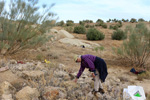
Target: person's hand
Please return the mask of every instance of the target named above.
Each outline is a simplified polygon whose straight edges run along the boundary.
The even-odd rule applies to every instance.
[[[95,78],[95,74],[93,73],[92,72],[92,77]]]
[[[77,80],[79,79],[75,78],[74,82],[77,83]]]

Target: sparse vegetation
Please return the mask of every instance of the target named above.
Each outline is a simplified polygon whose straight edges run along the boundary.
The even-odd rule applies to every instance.
[[[87,33],[86,32],[86,30],[84,26],[76,26],[74,29],[74,33],[83,34]]]
[[[141,73],[143,74],[138,74],[137,79],[141,81],[143,81],[143,79],[150,79],[150,72],[146,71],[148,72]]]
[[[1,52],[4,51],[3,54],[11,54],[16,53],[16,52],[26,48],[32,48],[38,45],[41,45],[47,41],[49,37],[46,37],[44,33],[45,33],[47,29],[51,28],[52,24],[51,18],[55,16],[55,14],[50,12],[50,8],[55,5],[53,4],[49,7],[46,6],[48,5],[43,5],[43,8],[40,8],[44,11],[39,12],[38,2],[33,0],[28,0],[28,2],[23,0],[12,0],[14,1],[10,2],[9,11],[5,9],[6,7],[5,2],[3,1],[0,2],[0,50]]]
[[[103,46],[99,46],[94,48],[95,51],[100,53],[101,56],[102,50],[103,52],[105,48]]]
[[[36,59],[41,61],[45,59],[44,58],[42,54],[38,54],[36,57]]]
[[[87,39],[90,40],[103,40],[105,37],[105,35],[101,32],[94,28],[90,28],[92,29],[89,29],[86,35]]]
[[[114,31],[112,35],[112,39],[115,40],[122,40],[127,38],[127,36],[126,32],[123,31],[119,29],[115,31]]]

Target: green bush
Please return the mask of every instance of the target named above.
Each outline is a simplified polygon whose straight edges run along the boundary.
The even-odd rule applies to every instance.
[[[114,31],[112,35],[112,39],[115,40],[122,40],[127,38],[127,36],[125,32],[119,29],[115,31]]]
[[[66,22],[66,26],[73,26],[74,25],[74,21],[70,20],[67,20]]]
[[[66,25],[65,30],[71,33],[73,33],[74,28],[71,26],[67,26]]]
[[[103,23],[105,22],[101,19],[99,19],[95,22],[98,23]]]
[[[87,28],[89,28],[91,26],[88,24],[84,26]]]
[[[143,22],[146,21],[142,18],[139,18],[138,21],[139,22]]]
[[[118,25],[113,25],[115,26],[110,25],[109,28],[110,29],[118,30]]]
[[[83,34],[87,33],[86,32],[86,30],[84,26],[76,26],[74,29],[74,33]]]
[[[90,28],[92,29],[89,29],[86,35],[87,39],[90,40],[103,40],[105,37],[105,35],[101,32],[94,28]]]
[[[94,28],[96,26],[94,25],[90,25],[88,24],[84,27],[89,28]]]
[[[83,22],[88,23],[93,23],[93,21],[91,20],[83,20]]]
[[[138,21],[134,18],[131,18],[130,22],[132,23],[136,23]]]
[[[111,19],[110,19],[106,22],[111,22]]]
[[[104,28],[107,28],[107,24],[103,23],[101,26]]]
[[[81,21],[79,21],[79,24],[83,26],[85,25],[85,22]]]
[[[44,33],[46,33],[46,31],[52,27],[52,18],[56,15],[53,13],[51,13],[50,8],[55,5],[53,3],[49,8],[47,5],[43,5],[41,9],[41,7],[38,7],[38,2],[35,0],[12,0],[9,5],[11,6],[7,7],[6,6],[4,1],[0,1],[0,51],[6,51],[2,54],[11,54],[15,53],[20,50],[28,48],[33,48],[33,47],[41,45],[47,41],[48,39]]]

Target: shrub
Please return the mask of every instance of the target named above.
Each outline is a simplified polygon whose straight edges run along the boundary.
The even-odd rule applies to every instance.
[[[90,25],[88,24],[84,27],[89,28],[94,28],[96,26],[94,25]]]
[[[142,18],[138,19],[138,22],[142,22],[146,21]]]
[[[79,21],[79,24],[83,26],[85,25],[85,22],[81,21]]]
[[[122,40],[127,38],[127,36],[125,32],[119,29],[115,31],[114,31],[112,35],[112,39],[115,40]]]
[[[128,58],[132,65],[133,64],[135,66],[140,67],[144,67],[150,56],[150,31],[146,26],[144,23],[141,23],[137,24],[135,28],[131,27],[133,28],[127,31],[130,33],[129,39],[125,41],[124,42],[122,46],[123,47],[118,48],[122,51],[121,55],[125,58],[127,59]]]
[[[66,25],[65,30],[71,33],[73,33],[74,28],[71,26],[67,26]]]
[[[105,22],[101,19],[99,19],[95,22],[98,23],[103,23]]]
[[[64,26],[65,24],[63,20],[59,22],[55,25],[60,26]]]
[[[88,24],[84,27],[89,28],[91,26]]]
[[[113,25],[115,26],[110,25],[109,28],[111,29],[118,30],[118,25]]]
[[[103,23],[101,26],[104,28],[107,28],[107,24]]]
[[[53,4],[49,7],[46,6],[48,5],[43,5],[43,8],[37,6],[38,4],[39,3],[35,0],[27,0],[29,1],[23,0],[12,0],[9,5],[11,6],[7,7],[4,6],[6,6],[4,1],[0,1],[0,51],[6,50],[4,54],[11,54],[15,53],[20,50],[27,48],[33,48],[33,47],[41,45],[47,41],[49,39],[45,35],[47,29],[51,28],[52,24],[51,18],[55,16],[55,14],[50,12],[50,8],[55,5]],[[8,8],[7,10],[4,8]],[[38,9],[41,8],[40,10]],[[42,10],[44,11],[41,11]]]
[[[93,21],[91,20],[83,20],[83,22],[88,23],[93,23]]]
[[[111,19],[110,19],[106,22],[111,22]]]
[[[76,26],[74,29],[74,33],[83,34],[87,33],[86,32],[86,30],[84,26]]]
[[[74,21],[70,20],[67,20],[66,22],[66,26],[73,26],[74,25]]]
[[[87,39],[90,40],[103,40],[105,37],[105,35],[101,32],[94,28],[90,28],[92,29],[89,29],[86,35]]]
[[[130,22],[133,23],[137,22],[138,21],[134,18],[131,18]]]

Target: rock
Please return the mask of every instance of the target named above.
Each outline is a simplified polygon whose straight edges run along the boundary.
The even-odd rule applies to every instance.
[[[86,97],[87,97],[87,100],[93,100],[94,96],[91,92],[89,92]]]
[[[61,92],[60,90],[59,94],[59,98],[66,98],[67,97],[67,93]]]
[[[40,62],[38,62],[36,66],[35,70],[41,70],[45,69],[44,65]]]
[[[91,45],[85,43],[78,39],[64,38],[62,39],[60,39],[59,42],[67,44],[75,45],[76,46],[80,46],[84,45],[86,47],[91,47]]]
[[[16,93],[16,99],[19,100],[40,100],[38,98],[40,95],[37,89],[36,88],[32,88],[28,86],[24,87],[23,89]]]
[[[54,74],[56,77],[64,77],[69,75],[65,72],[63,71],[55,71]]]
[[[15,100],[12,98],[12,94],[3,94],[2,96],[2,100]]]
[[[50,32],[53,33],[58,33],[58,30],[54,29],[50,29]]]
[[[6,81],[0,84],[0,94],[14,94],[16,90],[9,82]]]
[[[39,78],[44,76],[44,72],[40,71],[36,70],[38,71],[23,71],[22,73],[24,78],[29,79],[27,78],[35,79],[39,79]]]
[[[43,97],[47,100],[56,100],[57,99],[59,95],[59,91],[57,87],[45,87],[44,89],[44,93]]]
[[[65,38],[73,38],[75,37],[68,32],[64,30],[60,30],[58,33],[59,35]]]
[[[78,89],[80,86],[74,82],[72,81],[63,81],[65,82],[61,82],[60,86],[63,87],[64,87],[68,90],[66,91],[70,91],[73,90],[71,91]]]
[[[8,62],[11,64],[17,64],[17,61],[13,59]]]
[[[64,64],[59,64],[58,69],[64,71],[66,67]]]
[[[1,53],[3,56],[7,51],[7,49],[2,48]]]
[[[16,91],[16,90],[10,83],[5,81],[6,82],[1,83],[0,86],[0,95],[2,99],[3,100],[13,100],[12,95],[14,95]]]

